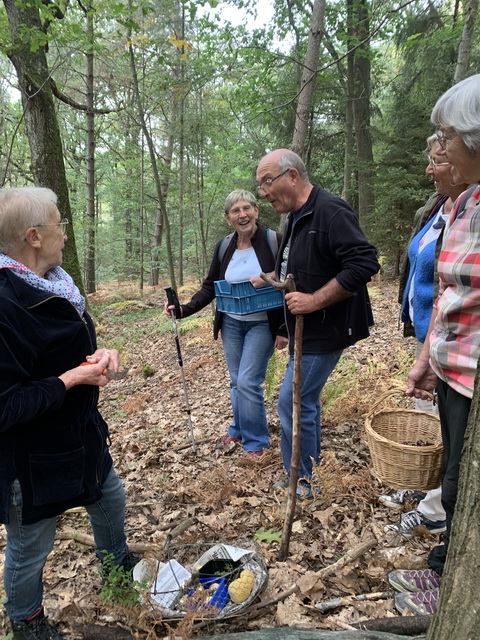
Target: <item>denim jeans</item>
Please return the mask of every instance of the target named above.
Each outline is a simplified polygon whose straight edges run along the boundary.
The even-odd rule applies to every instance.
[[[5,607],[8,617],[14,621],[21,621],[33,615],[41,607],[43,596],[43,569],[49,554],[53,548],[56,526],[56,517],[46,518],[31,525],[21,525],[22,495],[19,482],[15,479],[11,491],[9,516],[10,522],[6,525],[7,537],[4,570],[4,584],[6,595]],[[85,507],[91,521],[96,547],[96,555],[101,559],[107,553],[113,554],[115,563],[120,563],[128,552],[124,529],[125,493],[122,483],[112,467],[102,487],[102,498],[94,504]]]
[[[259,451],[269,447],[269,433],[267,424],[262,385],[264,381],[268,362],[273,352],[274,344],[268,321],[240,321],[225,314],[222,321],[222,339],[225,356],[230,377],[230,395],[234,419],[228,430],[229,435],[242,440],[243,448],[247,451]]]
[[[343,350],[337,350],[332,352],[319,354],[303,354],[302,359],[301,392],[301,441],[299,478],[309,478],[312,474],[312,458],[318,464],[320,455],[321,424],[320,393],[328,378],[338,362]],[[293,392],[292,388],[294,365],[294,357],[290,356],[286,372],[279,395],[278,410],[282,428],[281,439],[281,444],[283,463],[288,475],[290,470],[292,450],[292,432]]]

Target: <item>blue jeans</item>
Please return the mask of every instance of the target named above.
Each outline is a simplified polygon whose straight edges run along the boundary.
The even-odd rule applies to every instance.
[[[259,451],[269,447],[269,433],[267,424],[262,385],[264,381],[268,362],[273,352],[274,343],[269,326],[268,321],[240,321],[232,318],[225,314],[222,321],[222,339],[225,356],[230,377],[230,395],[234,419],[228,431],[229,435],[242,440],[243,447],[247,451]]]
[[[312,474],[312,458],[318,464],[320,455],[321,424],[320,393],[328,378],[338,362],[343,350],[337,350],[332,352],[319,354],[303,354],[302,359],[301,392],[301,442],[299,478],[309,478]],[[294,364],[294,357],[290,356],[284,380],[281,387],[278,404],[278,411],[282,427],[281,444],[283,463],[288,475],[290,470],[292,448],[292,432],[293,392],[292,388]]]
[[[6,595],[5,607],[8,617],[14,621],[21,621],[33,615],[41,607],[43,596],[43,569],[48,556],[53,547],[56,527],[56,517],[46,518],[31,525],[21,525],[22,495],[19,482],[15,479],[11,489],[9,517],[10,521],[6,526],[7,536],[4,570],[4,584]],[[113,554],[115,563],[120,563],[128,552],[124,529],[125,493],[122,483],[112,468],[102,487],[102,498],[94,504],[86,507],[92,526],[96,547],[96,555],[101,559],[106,553]]]

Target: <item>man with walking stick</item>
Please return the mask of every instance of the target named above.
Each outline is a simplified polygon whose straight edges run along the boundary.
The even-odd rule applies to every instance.
[[[307,497],[311,496],[312,459],[319,463],[321,430],[319,393],[339,360],[343,349],[368,336],[373,320],[366,284],[379,269],[375,248],[369,243],[360,228],[355,212],[341,199],[316,185],[311,184],[304,163],[298,155],[287,149],[278,149],[265,155],[259,163],[256,175],[260,195],[269,201],[278,214],[288,213],[282,243],[278,253],[275,272],[277,280],[283,283],[288,273],[293,275],[296,291],[285,294],[285,313],[289,339],[290,358],[279,396],[278,410],[282,428],[281,443],[284,467],[289,476],[292,456],[292,429],[293,397],[295,316],[304,315],[304,328],[301,348],[300,417],[300,453],[298,494]],[[286,487],[289,482],[286,478],[274,488]]]

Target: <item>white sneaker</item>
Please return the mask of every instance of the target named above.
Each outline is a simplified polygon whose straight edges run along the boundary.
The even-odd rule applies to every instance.
[[[401,490],[389,495],[380,495],[377,500],[389,508],[399,511],[402,509],[407,502],[411,503],[412,507],[416,507],[420,501],[427,495],[423,492],[411,490]]]

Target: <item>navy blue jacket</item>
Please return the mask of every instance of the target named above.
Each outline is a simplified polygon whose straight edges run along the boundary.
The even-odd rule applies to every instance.
[[[108,449],[109,436],[107,426],[97,409],[99,390],[97,386],[79,385],[67,391],[58,376],[85,361],[85,357],[96,350],[95,330],[87,313],[82,318],[68,300],[34,288],[7,269],[0,269],[0,522],[7,523],[10,486],[16,477],[20,481],[23,499],[22,521],[28,525],[47,517],[54,517],[70,507],[95,503],[101,496],[101,486],[113,464]]]
[[[307,201],[294,221],[294,214],[288,214],[282,245],[278,253],[276,271],[278,278],[286,243],[290,240],[286,274],[293,273],[297,290],[306,293],[313,293],[335,278],[341,286],[355,295],[328,307],[304,316],[303,353],[324,353],[344,348],[369,335],[369,326],[373,325],[373,317],[366,285],[374,274],[380,269],[375,249],[367,240],[360,228],[355,212],[339,197],[314,185]],[[293,342],[295,318],[285,305],[290,351],[293,352]]]

